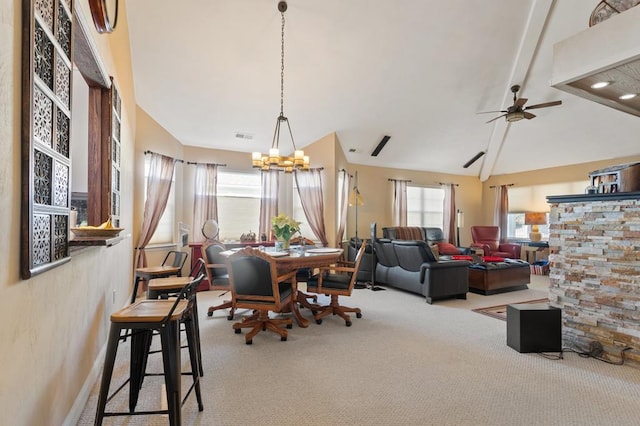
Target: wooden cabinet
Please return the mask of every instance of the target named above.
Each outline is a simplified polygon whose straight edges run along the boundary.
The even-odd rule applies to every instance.
[[[598,193],[604,193],[627,192],[640,191],[640,163],[628,163],[594,171],[589,174],[591,185],[596,188]]]

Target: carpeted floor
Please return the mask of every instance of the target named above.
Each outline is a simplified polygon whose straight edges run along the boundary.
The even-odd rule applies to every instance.
[[[507,304],[502,304],[500,305],[473,309],[473,311],[490,317],[495,318],[506,321],[507,313]],[[541,303],[548,302],[547,298],[539,299],[527,301],[517,302],[520,304],[524,304]]]
[[[358,290],[343,303],[363,308],[363,316],[347,328],[339,317],[327,317],[320,326],[312,322],[307,330],[294,326],[286,343],[273,333],[260,333],[248,347],[242,335],[234,334],[225,312],[217,311],[213,318],[206,318],[206,307],[221,301],[216,291],[199,293],[205,376],[202,380],[204,411],[198,412],[193,394],[182,408],[183,425],[566,425],[637,425],[640,418],[640,369],[613,365],[567,352],[562,360],[550,360],[536,354],[521,354],[506,345],[506,323],[475,313],[472,309],[544,298],[548,281],[533,278],[531,289],[488,296],[469,293],[466,301],[454,299],[427,304],[423,297],[389,288],[385,291]],[[153,377],[144,381],[140,407],[157,408],[161,405],[162,379]],[[167,425],[167,418],[161,416],[106,418],[104,425]],[[98,388],[96,384],[77,425],[93,425]],[[116,368],[117,382],[127,373],[127,351],[120,351]],[[126,408],[126,392],[112,401],[111,409]],[[150,361],[149,370],[160,371],[161,360],[157,356]],[[184,377],[183,388],[189,384],[189,377]]]

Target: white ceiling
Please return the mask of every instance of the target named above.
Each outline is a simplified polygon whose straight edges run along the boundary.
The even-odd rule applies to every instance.
[[[550,87],[553,44],[588,28],[589,17],[598,0],[396,0],[289,0],[285,28],[285,85],[284,114],[289,118],[297,146],[301,148],[335,131],[350,163],[478,176],[485,180],[489,176],[640,154],[640,118]],[[185,145],[249,152],[269,149],[280,108],[280,16],[276,0],[127,0],[136,103]],[[504,109],[512,104],[511,85],[521,84],[520,96],[529,99],[527,106],[562,99],[563,105],[531,111],[538,117],[509,124],[502,119],[486,124],[495,115],[476,112]],[[392,137],[377,158],[370,155],[384,134]],[[488,153],[467,170],[461,166],[480,150]],[[289,138],[283,138],[280,147],[283,152],[291,149]],[[235,138],[238,132],[253,135],[253,140]]]

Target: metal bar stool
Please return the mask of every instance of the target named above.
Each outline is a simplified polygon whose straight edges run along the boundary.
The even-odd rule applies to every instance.
[[[135,269],[135,279],[131,299],[131,303],[134,303],[136,298],[140,280],[144,280],[148,283],[151,279],[175,276],[181,276],[181,271],[183,266],[187,259],[188,253],[179,251],[169,251],[160,266],[155,266],[139,268]],[[171,262],[167,263],[172,256],[173,258]]]
[[[159,278],[153,279],[148,282],[147,293],[147,299],[165,299],[171,296],[174,296],[180,292],[184,286],[190,282],[195,277],[205,274],[205,260],[201,259],[197,259],[188,277],[175,277]],[[197,287],[194,295],[193,314],[189,316],[194,322],[197,332],[195,336],[196,340],[196,345],[200,369],[199,372],[201,377],[204,375],[203,370],[201,350],[201,345],[199,335],[199,319],[197,305]]]
[[[199,364],[196,347],[196,327],[194,321],[185,321],[193,382],[183,400],[181,396],[181,359],[179,337],[180,324],[193,310],[196,289],[205,275],[201,275],[184,286],[175,300],[143,300],[127,306],[111,315],[111,324],[96,413],[95,425],[101,425],[105,416],[168,414],[170,425],[181,425],[181,408],[191,392],[195,389],[199,412],[203,410],[199,378]],[[145,372],[153,331],[160,333],[168,410],[135,411]],[[109,396],[109,392],[119,341],[120,343],[122,330],[131,330],[130,374],[128,379]],[[129,383],[129,412],[106,412],[106,404]]]

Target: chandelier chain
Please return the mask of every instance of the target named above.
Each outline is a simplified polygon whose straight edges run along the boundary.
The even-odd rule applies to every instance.
[[[281,85],[281,89],[280,93],[281,97],[280,103],[281,107],[280,112],[280,117],[284,116],[283,112],[284,96],[284,35],[285,19],[284,12],[281,12],[281,82],[280,80]]]

